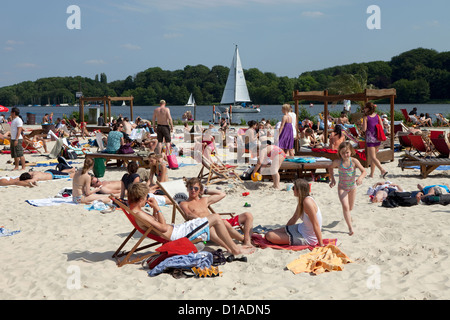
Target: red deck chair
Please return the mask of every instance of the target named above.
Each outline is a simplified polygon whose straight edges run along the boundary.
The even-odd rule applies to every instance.
[[[411,120],[408,113],[406,109],[400,109],[402,113],[405,118],[406,123],[407,122],[411,122]]]
[[[444,134],[444,131],[436,130],[431,130],[430,133],[430,139],[437,138],[440,136],[438,135]]]
[[[417,150],[416,151],[416,154],[419,154],[419,156],[425,156],[430,153],[435,154],[431,147],[432,146],[428,147],[427,146],[421,135],[412,135],[408,136],[411,142],[413,149]]]
[[[445,138],[432,138],[434,137],[430,138],[435,148],[440,154],[443,157],[448,158],[450,153],[450,150]]]
[[[405,148],[408,149],[412,147],[412,144],[409,138],[410,135],[413,135],[411,134],[407,134],[409,135],[403,134],[399,134],[398,137],[400,145]]]
[[[125,203],[118,199],[112,196],[109,197],[114,203],[120,207],[134,228],[112,256],[112,257],[116,259],[118,267],[120,267],[126,264],[132,264],[143,260],[155,254],[151,253],[146,255],[141,255],[131,260],[132,255],[137,252],[157,245],[166,243],[168,241],[159,236],[149,233],[152,231],[158,233],[158,231],[151,227],[144,231],[140,228],[136,222],[136,217]],[[137,231],[143,235],[141,237],[131,250],[125,252],[120,252],[122,249],[135,233]],[[147,238],[153,241],[153,243],[140,247],[141,243]],[[124,256],[126,257],[121,260],[119,258]]]

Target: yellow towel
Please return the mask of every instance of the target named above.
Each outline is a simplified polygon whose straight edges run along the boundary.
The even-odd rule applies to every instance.
[[[306,272],[313,273],[317,275],[324,272],[337,271],[343,271],[343,265],[349,263],[354,262],[338,248],[332,244],[322,247],[316,247],[310,252],[302,255],[297,259],[288,264],[287,267],[290,270],[295,274]]]

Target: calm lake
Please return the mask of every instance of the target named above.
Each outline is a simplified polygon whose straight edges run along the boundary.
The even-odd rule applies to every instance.
[[[36,124],[41,124],[44,114],[53,112],[55,121],[59,116],[61,119],[64,114],[68,116],[74,111],[78,111],[78,107],[73,106],[67,107],[23,106],[19,108],[22,116],[25,122],[27,121],[27,113],[35,114]],[[251,120],[272,119],[282,120],[281,105],[260,105],[261,113],[236,113],[232,115],[233,123],[241,123],[241,119],[247,121]],[[409,112],[413,107],[417,107],[418,113],[429,113],[431,117],[435,120],[435,113],[443,113],[446,117],[450,112],[450,104],[418,104],[416,105],[402,104],[395,105],[395,110],[405,109]],[[138,115],[142,118],[151,120],[156,106],[133,106],[133,115],[135,119]],[[213,120],[213,106],[196,106],[196,119],[208,122]],[[181,119],[183,114],[189,109],[194,115],[194,108],[182,106],[169,106],[171,113],[173,119]],[[130,110],[129,106],[111,106],[112,115],[116,117],[120,114],[125,117],[130,117]],[[319,112],[323,112],[323,105],[316,104],[311,107],[308,105],[303,105],[312,116],[317,116]],[[339,112],[343,110],[343,104],[329,105],[329,112]],[[389,113],[390,108],[390,104],[379,104],[378,109]],[[356,112],[357,105],[352,103],[351,112]],[[85,107],[85,115],[91,107]],[[103,113],[103,106],[98,109]]]

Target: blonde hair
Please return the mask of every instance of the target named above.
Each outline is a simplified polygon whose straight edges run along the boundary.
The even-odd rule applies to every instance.
[[[289,104],[283,104],[282,109],[282,111],[290,112],[291,110],[291,105]]]
[[[128,191],[128,202],[131,203],[137,203],[143,199],[147,199],[146,198],[149,192],[149,187],[145,184],[147,183],[134,183],[129,186]]]
[[[166,104],[166,101],[164,100],[160,100],[160,105],[165,104]]]
[[[296,189],[298,198],[298,207],[300,211],[300,218],[303,218],[304,209],[303,204],[305,198],[310,195],[309,190],[309,182],[303,179],[298,179],[294,181],[294,188]]]
[[[346,149],[346,150],[350,150],[351,154],[351,156],[354,156],[356,152],[351,143],[347,141],[345,141],[341,143],[338,148],[338,155],[340,159],[341,157],[341,150]]]
[[[91,158],[86,158],[83,165],[82,170],[82,174],[84,174],[88,172],[92,167],[94,164],[94,160]]]

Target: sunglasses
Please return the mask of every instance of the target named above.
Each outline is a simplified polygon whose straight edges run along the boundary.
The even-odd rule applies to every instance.
[[[198,187],[190,186],[192,187],[189,187],[190,192],[191,191],[196,190],[194,191],[198,191],[201,189]]]

